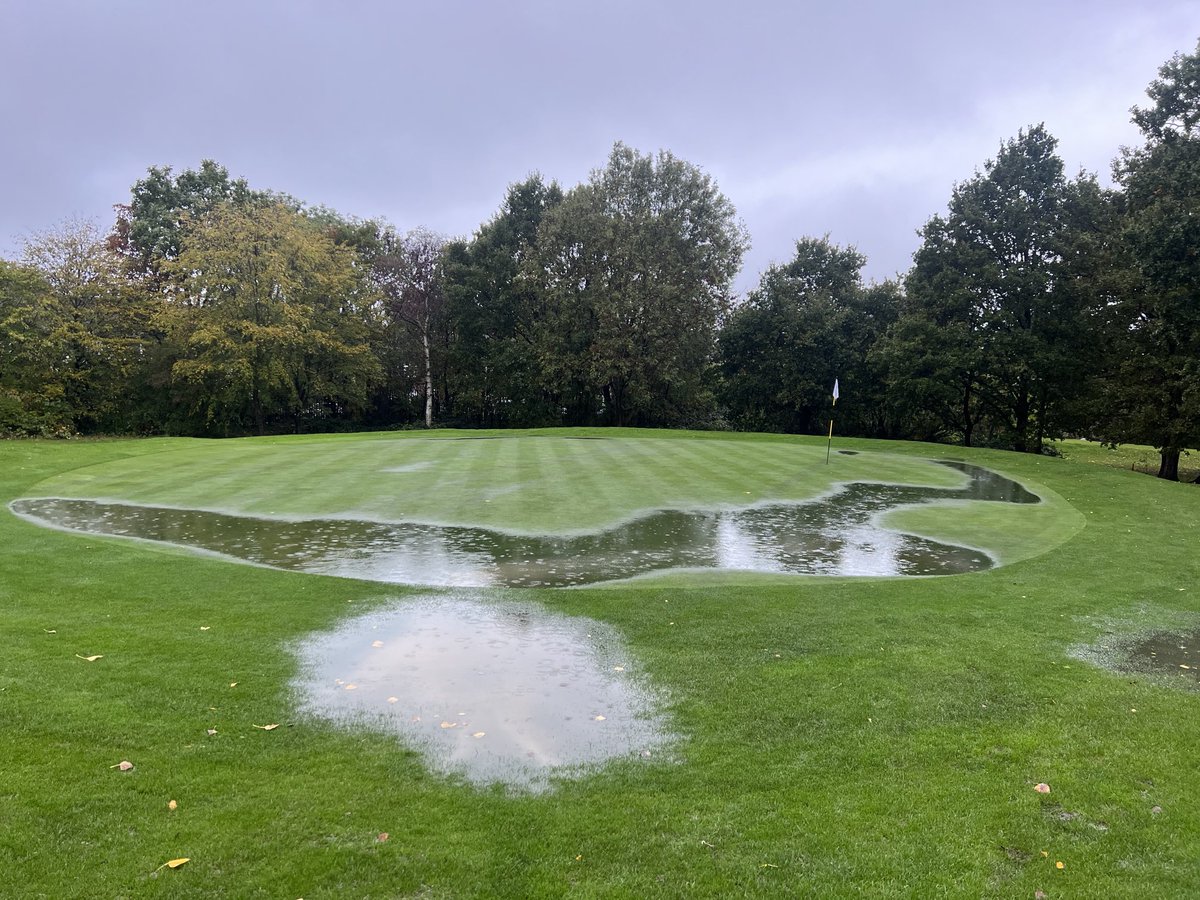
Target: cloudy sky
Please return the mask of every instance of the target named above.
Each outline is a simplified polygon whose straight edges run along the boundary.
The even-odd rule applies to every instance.
[[[1200,37],[1200,3],[1165,0],[1008,0],[1000,4],[955,0],[723,0],[426,0],[252,0],[185,2],[158,0],[0,0],[0,256],[16,257],[23,237],[73,216],[111,222],[111,209],[151,164],[191,169],[211,157],[258,188],[279,190],[349,215],[386,218],[402,230],[422,225],[452,235],[467,235],[496,211],[508,184],[536,171],[568,187],[588,178],[618,139],[644,152],[666,149],[712,174],[749,229],[753,244],[737,286],[749,289],[767,265],[788,260],[797,237],[825,234],[866,254],[870,277],[885,278],[908,269],[921,223],[944,209],[951,191],[1024,126],[1045,121],[1071,174],[1082,168],[1106,175],[1119,146],[1139,141],[1128,115],[1161,64],[1176,52],[1193,52]]]

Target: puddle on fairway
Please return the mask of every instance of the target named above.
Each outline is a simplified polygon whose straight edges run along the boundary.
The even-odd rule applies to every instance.
[[[353,728],[374,728],[396,734],[421,753],[432,770],[461,775],[476,785],[498,783],[533,791],[546,789],[554,777],[578,777],[615,758],[653,758],[670,742],[658,698],[644,685],[614,629],[593,620],[556,614],[539,606],[490,596],[452,595],[417,598],[343,623],[336,631],[314,635],[296,647],[303,673],[294,683],[303,712]]]
[[[877,524],[882,514],[899,507],[952,499],[1036,504],[1040,499],[1017,483],[985,469],[960,463],[945,463],[969,476],[966,486],[955,489],[852,482],[825,498],[801,503],[769,502],[735,510],[658,511],[603,532],[564,536],[516,535],[471,527],[376,523],[353,520],[284,521],[187,510],[57,498],[25,499],[12,502],[13,512],[42,524],[75,531],[138,538],[186,546],[273,567],[393,583],[450,586],[562,587],[622,579],[670,569],[717,569],[792,574],[914,576],[954,574],[991,568],[994,562],[986,553],[882,528]]]
[[[1163,632],[1148,636],[1129,646],[1121,663],[1117,666],[1118,670],[1133,673],[1159,675],[1185,679],[1192,684],[1200,684],[1200,630],[1183,633]]]

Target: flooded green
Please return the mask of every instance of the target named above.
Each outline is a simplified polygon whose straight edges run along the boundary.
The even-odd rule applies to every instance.
[[[486,598],[475,594],[435,595],[399,602],[384,610],[347,621],[332,632],[313,635],[295,648],[303,669],[294,685],[302,712],[349,727],[391,732],[419,751],[433,770],[462,777],[476,785],[499,783],[523,790],[543,790],[556,778],[578,777],[615,758],[654,759],[671,740],[656,696],[647,688],[613,629],[594,620],[565,616],[491,592]]]
[[[229,515],[214,512],[59,498],[34,498],[15,501],[10,506],[18,515],[51,527],[176,544],[272,567],[392,583],[452,586],[562,587],[622,579],[669,570],[729,570],[785,574],[917,576],[953,574],[991,568],[994,560],[983,551],[925,539],[880,527],[880,516],[896,508],[948,500],[1037,503],[1040,499],[1017,483],[980,467],[951,462],[966,478],[961,488],[931,488],[860,482],[844,485],[828,496],[802,503],[770,501],[736,509],[704,510],[660,510],[601,532],[575,535],[521,535],[473,527],[315,519],[295,521]]]

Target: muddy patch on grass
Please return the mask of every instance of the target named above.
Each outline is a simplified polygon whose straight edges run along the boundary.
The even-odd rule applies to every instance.
[[[390,732],[421,753],[432,770],[459,776],[476,785],[499,783],[521,790],[542,791],[557,778],[579,777],[614,759],[655,759],[671,740],[661,708],[662,701],[641,676],[615,630],[597,621],[555,614],[539,606],[490,595],[464,594],[422,596],[343,623],[335,631],[313,635],[295,647],[303,673],[293,684],[302,712],[355,729],[366,728]]]
[[[1072,648],[1068,655],[1115,672],[1145,676],[1157,681],[1195,690],[1200,687],[1200,626],[1192,616],[1182,622],[1179,614],[1166,614],[1164,623],[1157,628],[1135,625],[1131,622],[1105,623],[1105,630],[1101,638],[1092,644]]]

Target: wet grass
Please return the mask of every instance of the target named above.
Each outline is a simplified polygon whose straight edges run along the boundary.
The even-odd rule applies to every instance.
[[[433,775],[392,739],[322,726],[297,718],[287,685],[297,665],[284,644],[404,593],[381,585],[258,569],[149,547],[53,532],[0,514],[0,590],[6,651],[0,661],[0,896],[804,896],[1135,897],[1189,897],[1200,880],[1199,768],[1200,692],[1082,662],[1071,649],[1099,641],[1115,621],[1193,630],[1200,624],[1200,496],[1195,488],[1068,460],[847,440],[845,447],[903,456],[956,455],[1059,496],[1070,539],[1056,546],[1052,528],[1042,523],[1044,552],[992,571],[940,579],[662,579],[649,586],[528,592],[530,601],[608,622],[623,634],[644,670],[669,694],[674,725],[685,736],[674,761],[616,766],[543,797],[477,789]],[[287,441],[220,443],[153,441],[0,444],[0,496],[6,503],[49,477],[99,475],[122,459],[128,486],[172,472],[178,497],[199,490],[177,464],[235,450],[270,480],[297,460]],[[724,469],[707,451],[712,437],[656,434],[614,464],[643,491],[692,492],[708,501],[760,476],[751,449]],[[565,504],[581,517],[619,514],[628,504],[592,468],[585,489],[543,486],[525,522],[540,521],[539,503]],[[523,480],[536,456],[517,443],[500,458],[473,457],[459,477]],[[414,493],[441,515],[460,515],[467,505],[448,470]],[[820,452],[820,439],[738,437],[749,448]],[[541,465],[569,479],[585,456],[566,449]],[[357,438],[330,438],[344,465],[355,465]],[[676,451],[696,461],[684,476],[661,460]],[[610,455],[621,448],[599,441],[572,441]],[[192,860],[177,871],[154,869],[179,856]],[[503,441],[462,441],[453,445],[496,449]],[[231,485],[243,476],[229,463],[220,473]]]
[[[1118,468],[1153,475],[1158,472],[1161,458],[1159,453],[1154,447],[1132,444],[1121,444],[1114,448],[1091,441],[1071,439],[1055,442],[1052,446],[1066,459]],[[1180,459],[1179,476],[1181,481],[1193,482],[1200,477],[1200,450],[1184,451]]]

